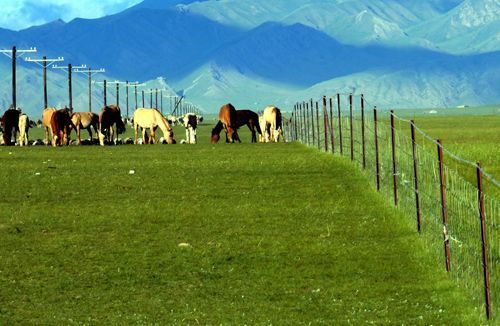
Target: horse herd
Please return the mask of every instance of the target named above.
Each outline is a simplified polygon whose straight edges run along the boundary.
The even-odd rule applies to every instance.
[[[127,143],[139,144],[143,143],[152,144],[156,143],[156,129],[160,128],[163,134],[160,143],[176,144],[172,126],[178,120],[173,117],[166,118],[155,108],[150,109],[140,108],[135,111],[133,117],[130,121],[122,118],[120,108],[114,104],[102,108],[99,114],[88,112],[78,112],[72,113],[66,108],[58,110],[54,108],[47,108],[43,110],[42,119],[38,122],[44,129],[45,135],[44,144],[55,146],[70,145],[70,133],[75,130],[77,139],[72,142],[78,145],[83,143],[81,137],[81,129],[87,129],[91,140],[85,142],[90,144],[98,143],[102,146],[111,143],[117,144],[119,141],[118,136],[126,131],[126,123],[129,122],[134,128],[134,140],[128,139]],[[226,142],[232,143],[240,140],[237,131],[241,126],[247,125],[252,133],[252,142],[257,142],[256,133],[259,133],[259,142],[278,142],[280,135],[284,140],[281,113],[279,109],[273,106],[267,107],[261,117],[255,112],[248,110],[236,110],[232,104],[227,104],[221,107],[219,114],[219,120],[212,130],[211,140],[214,145],[220,138],[220,133],[224,128],[226,135]],[[1,128],[3,133],[2,144],[8,146],[15,145],[17,140],[20,147],[30,145],[28,134],[29,129],[34,127],[35,123],[18,109],[10,108],[3,115],[1,119]],[[192,113],[188,113],[179,119],[182,123],[186,130],[186,139],[180,143],[197,144],[196,128],[203,118]],[[142,139],[138,138],[140,129],[142,133]],[[95,131],[96,139],[93,138],[92,129]],[[30,142],[34,145],[41,144],[41,142]]]
[[[236,110],[234,106],[230,103],[221,107],[219,114],[219,121],[212,130],[211,142],[214,144],[218,142],[220,138],[220,133],[224,128],[226,135],[226,143],[232,143],[236,141],[241,142],[237,132],[240,127],[247,125],[252,134],[252,142],[257,142],[257,132],[259,135],[259,142],[278,142],[280,137],[285,140],[283,132],[282,118],[281,111],[276,106],[269,106],[265,108],[262,117],[250,110]]]

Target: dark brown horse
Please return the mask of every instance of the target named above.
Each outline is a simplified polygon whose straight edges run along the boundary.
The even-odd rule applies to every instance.
[[[222,129],[225,129],[226,135],[226,143],[232,143],[236,140],[239,141],[239,138],[237,134],[236,120],[237,120],[235,107],[229,103],[221,107],[219,114],[219,121],[216,125],[212,130],[212,134],[211,141],[213,145],[218,142],[220,138],[220,133]]]
[[[250,110],[237,110],[236,113],[236,128],[239,129],[242,125],[247,125],[250,130],[252,134],[252,143],[256,143],[257,141],[256,130],[260,136],[262,133],[259,123],[259,118],[258,114]]]
[[[6,146],[11,146],[15,144],[16,141],[12,142],[12,135],[16,139],[16,135],[19,130],[19,117],[21,113],[19,110],[14,109],[10,109],[6,110],[1,119],[1,124],[3,131],[3,141]]]
[[[65,109],[58,110],[53,113],[50,120],[50,124],[52,132],[52,144],[54,147],[58,146],[69,145],[69,135],[72,127],[74,127],[70,117],[68,109],[64,108]]]
[[[113,141],[113,137],[115,137],[114,141],[116,145],[118,139],[118,135],[125,132],[125,125],[121,117],[121,111],[119,106],[113,105],[109,105],[102,108],[99,117],[99,126],[98,130],[100,145],[104,147],[105,141],[109,142]],[[115,133],[114,126],[116,126],[116,131]]]

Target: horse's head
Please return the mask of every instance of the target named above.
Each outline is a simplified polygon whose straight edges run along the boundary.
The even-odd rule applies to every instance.
[[[105,145],[105,137],[104,133],[103,133],[100,131],[98,131],[98,136],[100,145],[103,146]]]
[[[126,131],[126,127],[124,122],[120,115],[118,110],[118,118],[116,120],[116,129],[118,134],[122,134]]]
[[[126,128],[124,124],[117,124],[117,133],[119,134],[123,134],[126,130]]]
[[[176,140],[174,138],[174,134],[172,129],[170,129],[167,134],[166,136],[166,140],[168,144],[176,144]]]
[[[214,131],[212,131],[211,142],[212,144],[216,144],[220,139],[220,135],[218,133],[214,133]]]
[[[221,121],[218,121],[218,122],[214,128],[212,129],[211,136],[211,142],[212,144],[216,144],[220,139],[220,133],[223,128],[223,125]]]

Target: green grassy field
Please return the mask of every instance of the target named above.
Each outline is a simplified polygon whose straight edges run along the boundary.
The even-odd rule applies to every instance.
[[[500,166],[499,162],[500,154],[500,114],[495,115],[471,116],[416,117],[415,119],[417,126],[436,139],[440,138],[447,149],[472,162],[480,162],[484,168],[498,180],[500,179]]]
[[[248,144],[248,132],[241,132],[244,145],[208,144],[210,126],[206,125],[199,132],[200,145],[44,148],[0,148],[2,190],[0,205],[0,324],[355,324],[467,325],[484,323],[483,313],[438,265],[414,230],[412,222],[390,207],[356,168],[341,158],[319,153],[298,144]],[[181,139],[181,130],[176,128],[177,140]]]

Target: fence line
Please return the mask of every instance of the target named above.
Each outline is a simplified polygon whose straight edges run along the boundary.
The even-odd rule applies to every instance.
[[[500,200],[495,197],[500,187],[500,183],[477,163],[469,161],[450,151],[439,140],[434,139],[418,127],[414,121],[401,118],[393,112],[379,111],[375,106],[372,114],[365,110],[366,100],[363,95],[337,94],[331,98],[323,97],[313,107],[314,99],[296,104],[286,131],[288,140],[300,142],[324,152],[345,157],[358,166],[374,183],[376,189],[414,221],[417,230],[433,255],[446,269],[453,278],[470,293],[476,305],[484,307],[487,319],[498,318],[494,313],[495,303],[500,302]],[[476,178],[475,182],[463,177],[472,171]],[[320,119],[318,103],[322,103],[322,119]]]

